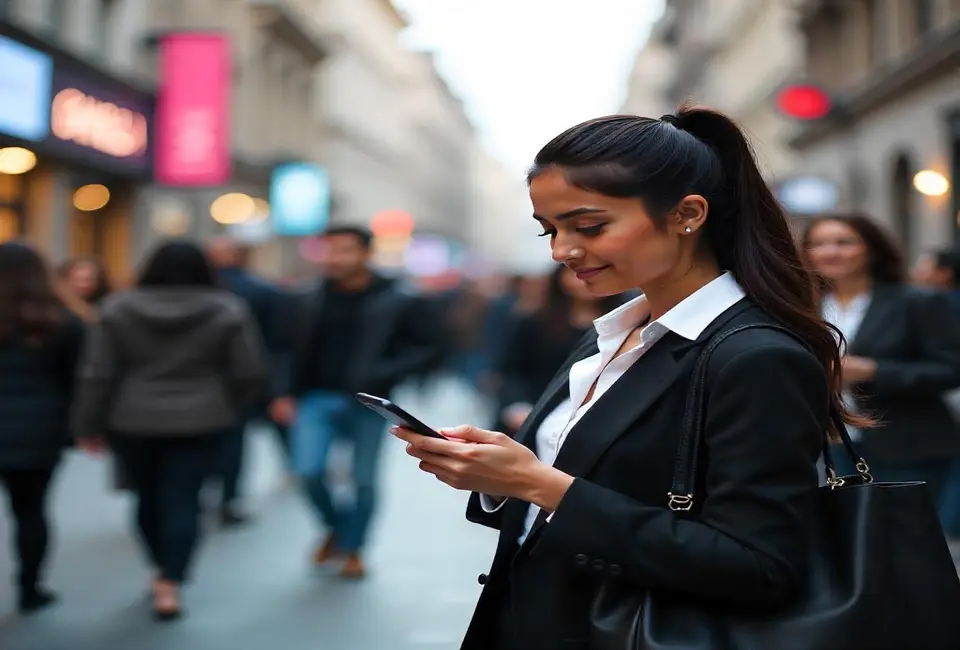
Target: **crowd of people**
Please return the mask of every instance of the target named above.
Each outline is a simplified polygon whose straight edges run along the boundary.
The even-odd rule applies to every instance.
[[[324,257],[315,277],[291,287],[252,273],[244,249],[224,236],[205,243],[166,240],[147,256],[130,286],[115,288],[95,256],[73,259],[54,272],[29,243],[0,243],[0,481],[8,494],[15,534],[20,612],[36,612],[57,600],[42,578],[50,539],[47,505],[57,470],[70,447],[110,460],[116,487],[133,493],[135,532],[154,575],[149,587],[156,619],[172,622],[183,614],[181,586],[190,580],[204,510],[214,509],[225,528],[252,522],[241,493],[247,429],[262,422],[275,432],[290,473],[316,517],[319,533],[309,561],[318,565],[336,564],[342,579],[361,579],[369,572],[364,553],[378,502],[378,467],[387,424],[352,397],[358,392],[387,396],[401,384],[453,377],[470,385],[491,405],[489,421],[449,432],[449,440],[428,440],[397,429],[423,467],[454,487],[473,490],[468,517],[501,530],[502,538],[485,594],[464,647],[512,648],[506,637],[544,634],[545,614],[575,610],[569,634],[580,634],[584,604],[549,559],[534,559],[521,574],[512,562],[534,543],[567,555],[576,543],[624,558],[592,561],[596,571],[651,581],[685,593],[785,599],[796,584],[803,495],[813,480],[830,409],[881,481],[924,481],[949,539],[960,543],[960,408],[960,251],[934,251],[909,271],[898,243],[866,214],[829,214],[807,221],[798,243],[741,144],[739,131],[717,113],[692,111],[660,120],[609,118],[575,128],[543,149],[529,180],[535,208],[560,264],[544,275],[467,279],[440,288],[382,274],[372,265],[373,236],[361,227],[331,227],[323,234]],[[752,320],[792,327],[804,344],[776,335],[756,335],[725,351],[724,382],[706,415],[709,451],[706,513],[684,539],[643,502],[667,490],[686,383],[675,384],[685,352],[726,323]],[[673,208],[654,218],[626,178],[656,178],[665,169]],[[339,440],[350,444],[352,499],[345,503],[331,486],[330,451]],[[524,600],[530,619],[516,620],[518,595],[530,582],[556,586],[546,604]],[[631,137],[664,157],[660,167],[614,141]],[[679,556],[697,564],[703,575],[671,573],[663,567]],[[736,197],[726,197],[725,166],[746,174]],[[599,532],[638,539],[638,549],[595,537]],[[764,439],[779,416],[790,421],[783,438]],[[866,472],[838,457],[834,468],[840,475]],[[210,483],[219,485],[216,505],[203,501]],[[775,504],[759,491],[765,486],[784,498]],[[608,179],[595,169],[631,171]],[[529,481],[508,475],[522,465]],[[583,151],[601,152],[601,167]],[[755,428],[746,439],[737,421]]]

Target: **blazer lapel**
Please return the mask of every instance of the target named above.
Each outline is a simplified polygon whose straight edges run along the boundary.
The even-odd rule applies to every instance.
[[[678,378],[680,366],[674,353],[689,348],[690,342],[669,331],[612,386],[597,401],[571,430],[562,445],[554,466],[572,476],[584,476],[613,442],[635,421],[641,417],[654,403]]]
[[[863,356],[868,356],[867,351],[876,337],[888,324],[886,316],[889,311],[896,307],[897,303],[892,294],[891,287],[884,285],[876,285],[873,290],[870,303],[864,315],[856,334],[851,341],[847,341],[847,354]]]
[[[554,466],[575,477],[582,477],[589,471],[607,449],[626,431],[630,424],[639,419],[682,374],[688,353],[701,347],[730,321],[753,305],[751,301],[743,299],[725,311],[710,324],[694,342],[671,332],[667,333],[610,388],[571,430],[561,448]],[[540,511],[517,557],[522,557],[536,542],[548,516],[546,512]],[[512,522],[514,526],[521,526],[526,510],[518,507],[519,522]]]
[[[516,440],[535,451],[535,445],[536,433],[546,416],[550,414],[561,402],[569,396],[569,373],[572,366],[576,363],[598,353],[596,331],[591,331],[571,354],[567,361],[554,377],[515,436]]]
[[[685,365],[682,361],[689,352],[700,347],[731,320],[753,304],[749,301],[741,300],[717,317],[699,336],[695,342],[670,332],[652,346],[585,414],[569,433],[561,448],[554,466],[572,476],[584,476],[613,442],[626,431],[630,424],[638,420],[679,377]]]

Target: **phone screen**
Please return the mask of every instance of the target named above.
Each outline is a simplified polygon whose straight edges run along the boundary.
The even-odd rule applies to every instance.
[[[445,439],[440,433],[420,421],[387,399],[363,393],[357,393],[356,398],[360,403],[376,412],[390,422],[404,427],[426,436]]]

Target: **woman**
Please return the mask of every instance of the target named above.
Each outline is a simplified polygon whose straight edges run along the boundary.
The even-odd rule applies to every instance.
[[[816,523],[817,461],[831,406],[847,417],[839,396],[839,350],[832,331],[819,316],[813,279],[803,268],[783,212],[762,179],[743,134],[727,117],[705,109],[686,108],[658,120],[631,116],[604,117],[574,126],[541,149],[529,176],[530,196],[555,258],[573,271],[599,297],[637,289],[644,294],[598,320],[538,401],[516,438],[467,426],[445,431],[448,440],[435,440],[396,430],[423,469],[454,488],[471,490],[467,519],[501,531],[496,554],[462,649],[590,649],[589,607],[598,587],[606,581],[628,581],[639,590],[664,591],[692,602],[747,614],[789,604],[798,593],[809,549],[806,532]],[[697,476],[706,493],[692,520],[666,508],[693,364],[706,341],[741,324],[780,323],[799,337],[764,328],[733,334],[714,350],[706,383],[705,446],[709,453]]]
[[[907,285],[903,256],[895,242],[869,218],[854,214],[835,214],[816,219],[809,224],[803,238],[803,249],[810,264],[824,280],[822,306],[823,316],[837,327],[845,339],[843,363],[846,402],[854,411],[881,416],[878,427],[866,432],[851,431],[851,438],[861,438],[859,447],[878,481],[926,481],[938,499],[946,482],[952,460],[960,456],[960,433],[943,399],[943,392],[960,386],[960,325],[946,293],[922,291]]]
[[[101,436],[109,434],[109,444],[122,461],[138,499],[137,522],[146,551],[157,573],[152,585],[155,615],[162,620],[176,619],[180,613],[179,587],[186,579],[198,534],[200,509],[199,496],[204,480],[215,470],[223,438],[235,427],[243,410],[258,397],[266,381],[265,347],[243,301],[215,285],[214,273],[201,249],[191,243],[171,242],[160,246],[147,262],[136,289],[109,297],[102,306],[101,318],[91,332],[81,366],[74,426],[81,445],[95,452],[101,445]]]
[[[106,269],[100,259],[94,256],[80,256],[72,259],[61,266],[60,271],[60,276],[71,291],[81,300],[87,304],[96,307],[110,292],[110,282]]]
[[[498,371],[502,379],[500,394],[500,416],[507,433],[517,432],[536,401],[577,344],[592,327],[594,320],[618,306],[620,302],[616,297],[598,298],[591,293],[585,283],[579,280],[573,272],[560,264],[549,277],[546,304],[531,314],[519,317],[511,330]]]
[[[7,242],[0,245],[0,376],[4,380],[0,394],[0,483],[6,488],[15,529],[16,551],[19,568],[17,585],[19,609],[24,613],[35,611],[55,602],[55,595],[42,587],[41,572],[46,557],[49,535],[45,509],[52,478],[68,439],[68,408],[83,331],[82,325],[64,307],[54,294],[48,269],[38,254],[26,244]]]

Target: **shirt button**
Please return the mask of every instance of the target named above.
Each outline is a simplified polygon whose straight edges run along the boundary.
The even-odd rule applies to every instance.
[[[592,564],[594,570],[598,572],[604,571],[606,567],[605,561],[599,559],[595,559]]]
[[[618,576],[622,574],[622,569],[620,565],[615,564],[611,564],[608,569],[608,573],[612,576]]]
[[[587,565],[589,561],[589,559],[586,555],[582,554],[577,554],[574,558],[575,565],[579,567],[583,567]]]
[[[488,578],[487,574],[482,573],[478,575],[477,580],[478,584],[482,586],[487,584]]]

